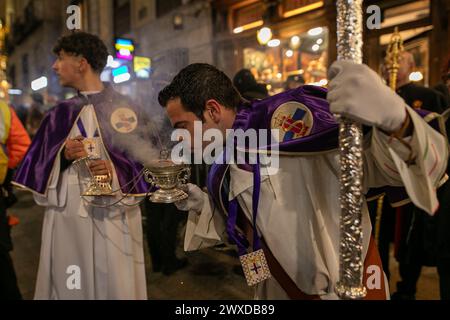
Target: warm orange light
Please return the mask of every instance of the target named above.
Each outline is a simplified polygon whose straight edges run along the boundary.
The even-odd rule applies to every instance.
[[[257,38],[258,42],[262,45],[266,45],[272,38],[273,34],[271,29],[267,27],[264,27],[257,32]]]
[[[242,32],[248,30],[255,28],[256,28],[263,25],[263,20],[259,20],[245,25],[243,26],[235,27],[237,28],[233,29],[233,33],[237,34]]]
[[[303,7],[288,11],[284,13],[283,12],[283,17],[286,18],[287,18],[313,10],[321,7],[324,6],[324,2],[323,1],[319,1],[319,2],[308,5]]]

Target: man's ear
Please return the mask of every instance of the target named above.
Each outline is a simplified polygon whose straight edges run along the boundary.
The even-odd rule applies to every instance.
[[[216,101],[217,100],[211,99],[206,102],[205,113],[205,118],[208,117],[215,123],[219,123],[221,121],[222,115],[222,106]]]
[[[79,63],[80,63],[79,65],[79,69],[80,73],[82,73],[86,72],[89,68],[90,66],[86,58],[82,57],[81,56]]]

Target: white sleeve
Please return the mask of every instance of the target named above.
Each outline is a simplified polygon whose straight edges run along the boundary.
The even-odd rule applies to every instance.
[[[397,139],[393,139],[374,127],[370,147],[365,153],[365,183],[366,187],[380,187],[388,185],[397,186],[404,186],[412,202],[418,207],[431,214],[435,212],[439,205],[436,194],[436,189],[445,174],[448,156],[448,144],[445,137],[431,127],[412,109],[408,107],[407,110],[411,118],[414,128],[412,136],[404,139],[411,146],[415,159],[415,163],[409,166],[406,162],[410,154],[410,150]]]
[[[208,194],[204,193],[204,202],[205,204],[200,214],[193,211],[189,212],[188,221],[187,221],[184,247],[185,251],[193,251],[209,247],[215,246],[225,241],[226,228],[225,219],[213,203]]]
[[[40,206],[47,207],[53,207],[62,208],[66,206],[67,200],[67,194],[68,182],[70,178],[68,173],[69,169],[65,170],[64,172],[60,172],[61,154],[58,154],[56,158],[55,163],[50,176],[49,180],[49,184],[47,189],[46,196],[41,195],[33,192],[34,199],[36,203]]]

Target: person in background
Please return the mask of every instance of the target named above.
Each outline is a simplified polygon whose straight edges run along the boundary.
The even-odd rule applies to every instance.
[[[52,68],[58,76],[61,86],[75,89],[78,93],[74,98],[60,102],[47,113],[26,155],[13,180],[14,185],[32,192],[36,203],[45,208],[39,268],[34,299],[41,300],[147,300],[142,229],[142,220],[140,208],[135,206],[137,199],[148,192],[149,187],[144,180],[135,178],[143,167],[118,146],[117,141],[136,138],[139,123],[149,122],[131,99],[116,92],[110,84],[101,82],[100,74],[107,64],[108,51],[103,41],[97,36],[83,32],[74,32],[59,39],[53,50],[57,58]],[[117,192],[103,196],[95,196],[88,200],[82,196],[93,176],[99,176]],[[75,161],[91,156],[91,160],[81,166],[77,166]],[[69,274],[78,274],[70,285]],[[128,181],[135,181],[133,186]]]
[[[286,81],[285,88],[286,92],[288,90],[295,89],[304,85],[305,85],[305,81],[303,76],[301,75],[289,75]]]
[[[424,109],[441,114],[447,107],[445,97],[439,92],[435,90],[421,86],[409,79],[410,74],[416,70],[416,66],[414,56],[409,52],[406,51],[401,54],[399,61],[400,66],[397,81],[397,93],[404,99],[407,104],[415,109]]]
[[[263,99],[269,96],[267,88],[264,84],[257,83],[256,79],[250,70],[246,69],[241,69],[235,76],[233,80],[233,84],[239,92],[243,98],[249,101],[256,99]]]
[[[394,223],[398,226],[397,243],[397,258],[399,262],[399,271],[401,279],[397,284],[397,290],[392,296],[392,300],[415,300],[417,282],[421,273],[422,266],[437,266],[437,260],[438,256],[445,253],[443,250],[440,254],[436,246],[437,242],[443,242],[444,239],[438,240],[437,236],[437,221],[445,219],[448,214],[442,210],[448,207],[449,200],[443,196],[448,193],[448,182],[439,187],[437,195],[440,203],[440,207],[436,213],[435,216],[431,217],[411,203],[405,205],[398,209],[396,219]],[[400,65],[397,82],[397,92],[411,108],[429,111],[440,115],[447,108],[444,96],[438,91],[418,85],[409,79],[409,75],[416,70],[416,66],[413,55],[406,51],[401,54],[399,61]],[[381,225],[381,229],[385,226]],[[443,274],[441,270],[440,275]]]
[[[23,126],[25,126],[27,125],[28,113],[29,107],[24,104],[19,104],[18,106],[14,106],[14,109],[17,116],[21,122]]]
[[[446,105],[448,110],[450,107],[450,55],[446,63],[443,68],[442,73],[442,82],[435,86],[434,89],[439,92],[443,94],[446,100]]]
[[[143,212],[145,212],[147,218],[146,223],[148,245],[153,268],[153,272],[161,272],[167,276],[171,275],[177,271],[187,266],[188,263],[186,258],[180,259],[176,256],[178,227],[183,220],[186,221],[186,217],[176,208],[174,204],[165,204],[153,203],[146,199],[143,205]]]
[[[27,129],[32,139],[35,136],[40,126],[44,116],[44,110],[43,112],[44,104],[44,99],[42,95],[38,93],[33,93],[31,96],[33,101],[30,108],[28,112],[27,121]]]
[[[25,154],[31,142],[27,133],[13,109],[8,106],[3,100],[0,100],[0,197],[0,300],[18,300],[22,299],[17,283],[17,280],[10,254],[13,248],[10,232],[11,228],[10,220],[7,214],[7,209],[13,205],[17,200],[12,192],[11,181],[13,171],[21,161]]]
[[[268,276],[266,271],[246,254],[251,243],[254,255],[267,257],[267,264],[273,277],[257,285],[254,297],[262,299],[337,299],[335,285],[339,278],[339,187],[337,140],[328,146],[330,152],[324,152],[325,131],[335,138],[338,134],[338,124],[333,121],[332,113],[338,113],[371,127],[372,133],[365,153],[364,188],[388,186],[405,186],[414,203],[432,215],[438,204],[434,187],[441,180],[448,162],[433,151],[427,152],[425,146],[432,145],[448,154],[446,149],[447,143],[443,136],[431,127],[399,97],[383,84],[378,75],[366,66],[339,60],[330,69],[330,92],[315,86],[305,86],[253,103],[246,103],[223,72],[208,64],[193,64],[183,69],[159,95],[159,102],[165,109],[173,127],[187,130],[191,135],[191,146],[195,145],[194,128],[197,121],[201,122],[203,130],[215,128],[225,136],[231,128],[237,130],[283,129],[294,120],[303,119],[302,126],[316,129],[295,135],[293,131],[285,132],[280,139],[280,151],[288,153],[279,157],[279,171],[269,176],[268,167],[260,164],[225,164],[221,155],[210,170],[208,178],[208,194],[195,185],[188,185],[189,198],[176,204],[180,210],[189,211],[185,240],[185,251],[191,251],[213,246],[228,240],[237,245],[250,283],[258,282],[262,274]],[[379,286],[368,286],[367,299],[384,299],[388,297],[387,286],[375,244],[369,237],[364,237],[365,268],[377,266]],[[370,234],[371,228],[366,207],[363,206],[363,234]],[[413,137],[407,148],[402,143],[408,137]],[[307,118],[305,114],[320,114],[320,116]],[[411,162],[416,157],[421,161]]]

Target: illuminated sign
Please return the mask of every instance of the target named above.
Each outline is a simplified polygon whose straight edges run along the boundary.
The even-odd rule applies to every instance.
[[[115,47],[116,51],[116,58],[131,61],[133,60],[133,55],[135,48],[132,40],[128,39],[116,39]]]
[[[11,89],[7,92],[11,95],[22,95],[23,91],[22,93],[22,90],[18,89]]]
[[[134,71],[136,75],[137,78],[142,79],[148,79],[150,78],[151,70],[151,59],[146,57],[141,57],[135,56],[134,59]]]
[[[128,66],[124,65],[125,66],[122,66],[118,68],[112,70],[112,75],[115,77],[119,76],[123,74],[129,73],[129,71]]]
[[[37,79],[33,81],[32,80],[31,87],[33,91],[38,91],[47,87],[48,85],[48,81],[47,77],[43,76],[43,77]]]
[[[127,65],[124,65],[120,67],[112,70],[113,80],[115,84],[123,83],[128,81],[131,79],[131,75],[129,69]]]
[[[126,82],[130,80],[131,79],[131,75],[128,73],[124,73],[126,74],[122,74],[118,76],[114,77],[113,82],[114,80],[114,83],[118,84]]]

